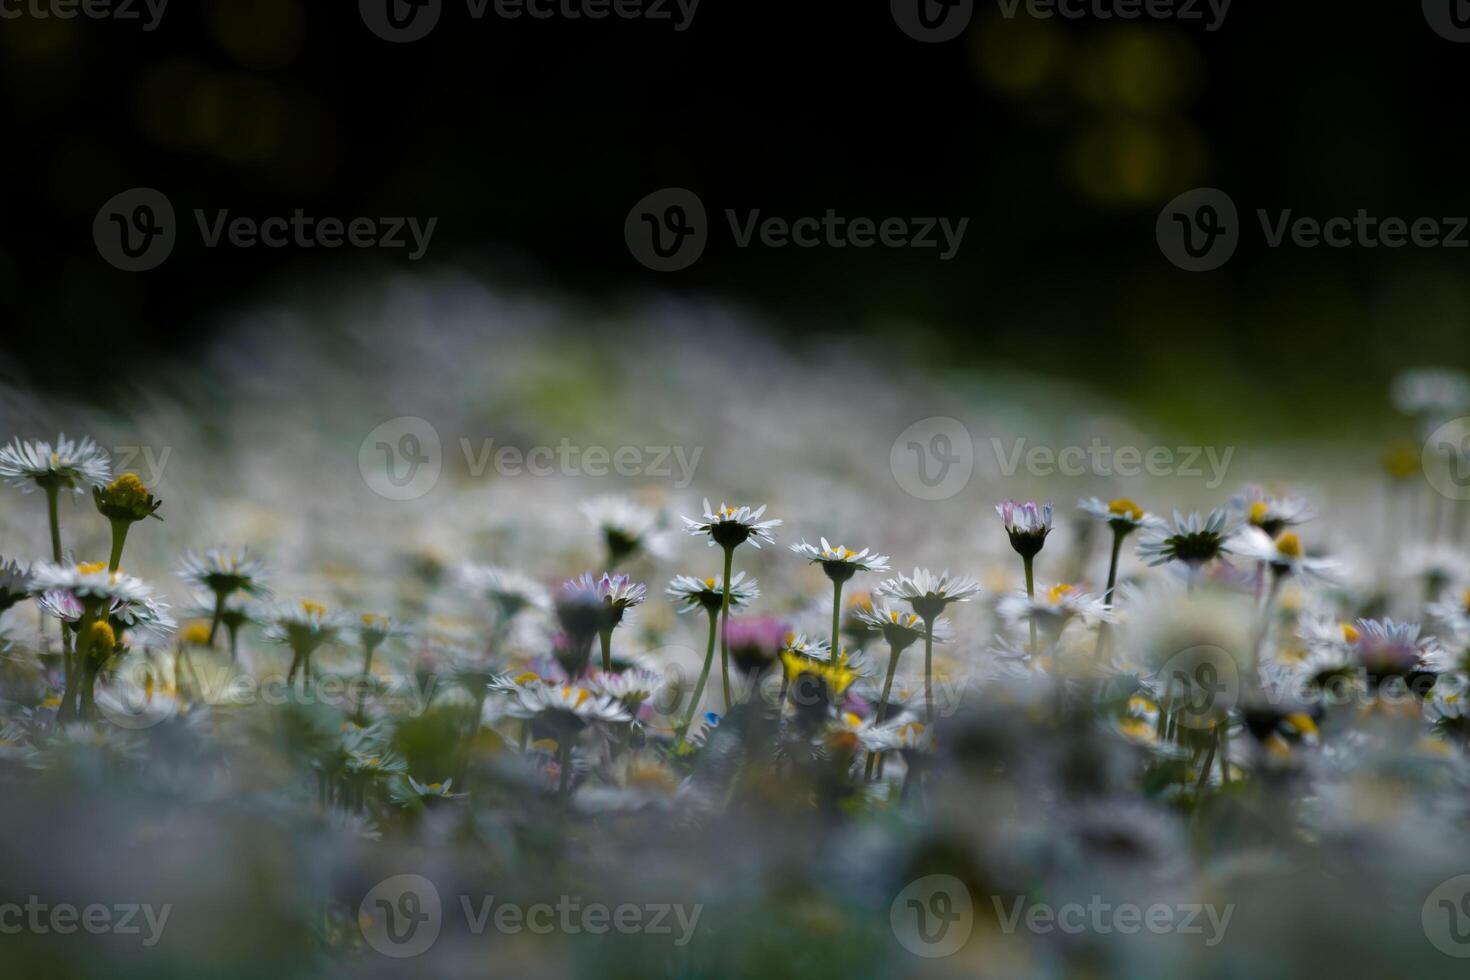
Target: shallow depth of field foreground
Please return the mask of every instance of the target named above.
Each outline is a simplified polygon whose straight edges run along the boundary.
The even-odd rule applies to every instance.
[[[319,307],[264,306],[234,323],[204,357],[111,380],[103,411],[9,385],[0,390],[0,553],[0,954],[10,977],[772,977],[1031,976],[1161,977],[1462,976],[1470,950],[1470,502],[1463,475],[1470,379],[1429,365],[1394,382],[1397,432],[1344,444],[1192,445],[1094,391],[1033,376],[944,375],[893,352],[853,361],[779,342],[732,311],[670,304],[608,318],[447,278],[361,289]]]

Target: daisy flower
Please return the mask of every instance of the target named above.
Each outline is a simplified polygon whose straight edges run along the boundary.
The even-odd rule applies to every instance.
[[[1032,558],[1043,549],[1046,537],[1052,532],[1053,510],[1052,504],[1039,505],[1034,502],[1020,503],[1011,499],[995,506],[1014,550],[1026,560]]]
[[[23,493],[29,493],[40,487],[47,496],[53,562],[59,564],[63,561],[59,527],[58,498],[62,489],[82,493],[86,488],[106,483],[110,477],[111,468],[108,454],[87,437],[77,444],[62,434],[54,447],[45,441],[24,441],[16,438],[0,450],[0,476]]]
[[[35,590],[42,593],[60,591],[68,593],[85,604],[100,608],[104,601],[139,601],[152,598],[152,589],[139,579],[119,571],[111,571],[103,562],[66,564],[39,562],[32,569],[32,583]]]
[[[1071,620],[1078,617],[1091,622],[1111,622],[1114,618],[1103,601],[1091,595],[1078,592],[1069,584],[1059,584],[1037,596],[1031,596],[1019,591],[1002,597],[997,604],[997,614],[1007,623],[1014,626],[1023,623],[1037,627],[1048,639],[1049,645],[1056,642],[1062,631]],[[1034,646],[1030,652],[1039,652]]]
[[[163,503],[149,491],[135,473],[125,472],[104,487],[94,486],[92,490],[95,505],[99,513],[110,522],[112,533],[112,548],[109,567],[115,571],[119,566],[126,538],[132,524],[150,518],[162,520],[156,513]]]
[[[1298,526],[1312,520],[1316,515],[1314,507],[1305,499],[1288,496],[1274,496],[1257,486],[1247,486],[1243,493],[1232,499],[1231,506],[1245,522],[1274,538],[1286,529]]]
[[[914,613],[924,621],[926,718],[932,722],[933,715],[932,664],[932,651],[936,623],[948,604],[968,601],[980,592],[980,586],[974,579],[961,576],[951,578],[948,570],[936,575],[929,570],[916,568],[911,576],[899,575],[880,584],[875,591],[880,595],[907,602]]]
[[[502,621],[508,621],[528,608],[549,613],[553,607],[551,594],[543,584],[534,578],[516,571],[493,565],[465,562],[458,567],[457,580],[460,587],[468,592],[493,602]]]
[[[640,706],[666,687],[665,677],[654,671],[641,668],[635,668],[616,673],[597,672],[585,679],[584,686],[595,695],[611,698],[621,703],[632,713],[636,714]]]
[[[1399,623],[1391,619],[1359,619],[1354,623],[1357,636],[1350,639],[1351,649],[1357,661],[1366,672],[1370,683],[1374,687],[1387,678],[1407,676],[1415,670],[1426,656],[1433,656],[1437,647],[1430,638],[1420,636],[1421,628],[1419,624]]]
[[[1096,497],[1079,499],[1078,507],[1093,518],[1107,524],[1114,533],[1110,564],[1104,600],[1108,605],[1112,604],[1123,541],[1131,534],[1141,528],[1160,531],[1165,523],[1159,518],[1149,514],[1131,500],[1122,498],[1106,502]]]
[[[792,551],[805,558],[812,564],[820,564],[834,588],[832,615],[832,625],[830,642],[833,649],[840,649],[840,628],[842,601],[842,591],[845,583],[860,571],[888,571],[888,556],[871,553],[866,547],[857,553],[845,547],[832,547],[826,538],[820,538],[820,549],[804,541],[792,547]]]
[[[0,476],[26,494],[37,488],[49,491],[67,489],[81,494],[86,488],[107,483],[110,477],[110,462],[107,452],[99,448],[91,438],[84,438],[79,442],[72,441],[62,434],[54,447],[49,442],[14,439],[0,450]]]
[[[717,545],[728,550],[748,541],[758,549],[764,544],[773,544],[775,540],[772,529],[781,525],[781,519],[760,521],[766,509],[765,504],[753,509],[747,506],[732,507],[722,503],[718,510],[712,510],[707,497],[703,502],[703,517],[697,520],[682,516],[689,533],[697,537],[706,536],[711,546]]]
[[[1401,413],[1434,423],[1464,414],[1470,407],[1470,377],[1459,371],[1443,369],[1413,369],[1401,373],[1391,382],[1390,393],[1394,405]]]
[[[179,559],[176,572],[179,577],[212,595],[214,599],[214,610],[211,617],[210,642],[212,647],[223,617],[226,601],[237,593],[258,597],[268,595],[268,590],[264,587],[265,564],[251,555],[248,548],[232,548],[214,545],[201,554],[190,550]]]
[[[701,699],[711,668],[723,603],[728,594],[730,608],[738,610],[747,606],[760,595],[755,578],[746,580],[744,571],[734,574],[726,590],[724,579],[713,577],[702,579],[685,575],[676,576],[669,585],[665,593],[676,602],[676,611],[680,614],[698,609],[704,610],[708,616],[709,628],[705,658],[687,713],[677,731],[686,737]]]
[[[524,719],[534,728],[546,731],[557,740],[560,775],[559,795],[564,801],[570,788],[572,750],[575,739],[588,726],[627,722],[632,720],[632,716],[624,705],[614,698],[596,694],[584,687],[555,684],[534,684],[516,688],[506,712],[510,717]]]
[[[707,536],[710,546],[719,545],[724,551],[724,564],[721,582],[732,583],[733,552],[740,545],[748,541],[759,550],[762,543],[775,543],[772,529],[782,524],[780,520],[760,520],[766,509],[765,504],[752,510],[749,506],[731,507],[723,503],[718,511],[713,511],[707,498],[703,502],[703,516],[699,519],[682,518],[689,533],[695,536]],[[727,711],[730,704],[728,623],[730,607],[730,589],[727,583],[722,596],[721,615],[721,669],[722,691]]]
[[[608,555],[607,566],[612,569],[643,552],[659,557],[665,549],[659,530],[659,517],[656,512],[622,497],[609,496],[597,498],[584,502],[579,509],[601,536]]]
[[[1236,532],[1228,542],[1228,550],[1233,554],[1268,565],[1277,579],[1293,576],[1299,579],[1331,580],[1338,564],[1329,559],[1311,557],[1304,554],[1299,536],[1293,532],[1286,532],[1274,539],[1269,533],[1257,526],[1247,526]]]
[[[1402,574],[1422,582],[1426,597],[1431,601],[1437,601],[1445,588],[1451,585],[1470,582],[1470,560],[1459,546],[1445,542],[1431,542],[1409,546],[1404,552],[1399,565]]]
[[[312,679],[311,656],[321,645],[338,642],[345,628],[345,623],[339,615],[330,612],[321,604],[308,600],[295,603],[278,603],[264,609],[257,616],[266,625],[264,635],[269,641],[289,647],[294,654],[287,676],[287,684],[291,683],[299,669],[305,679]],[[213,630],[209,641],[213,642]]]
[[[1227,512],[1217,508],[1203,519],[1197,511],[1184,518],[1178,511],[1174,512],[1172,529],[1165,527],[1151,532],[1138,544],[1138,557],[1150,566],[1159,566],[1175,561],[1185,564],[1190,573],[1190,583],[1202,566],[1229,553],[1227,543],[1230,521]]]
[[[880,603],[859,608],[856,614],[858,621],[869,629],[882,635],[889,648],[889,658],[881,691],[878,697],[874,724],[883,725],[889,705],[898,664],[903,652],[916,641],[925,637],[928,630],[924,621],[916,612],[905,612]],[[879,753],[870,750],[865,769],[865,779],[872,781],[875,777]],[[933,636],[943,641],[949,637],[948,625],[942,618],[934,621]]]
[[[693,576],[679,575],[670,581],[665,594],[675,602],[677,612],[681,614],[701,609],[713,617],[719,615],[724,592],[723,580],[718,577],[700,579]],[[737,610],[746,606],[759,597],[760,593],[755,579],[746,580],[744,572],[737,572],[732,578],[730,588],[731,608]]]
[[[599,580],[593,580],[591,572],[586,572],[578,579],[567,582],[563,589],[588,598],[595,596],[605,610],[597,632],[601,642],[604,673],[612,670],[611,639],[614,630],[622,621],[627,610],[642,604],[646,599],[648,589],[645,585],[632,582],[627,574],[612,575],[606,572]]]
[[[765,617],[732,620],[727,627],[731,660],[742,673],[755,680],[776,663],[786,645],[790,632],[782,621],[772,618]]]

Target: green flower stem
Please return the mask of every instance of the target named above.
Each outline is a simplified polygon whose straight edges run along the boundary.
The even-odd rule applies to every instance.
[[[218,630],[223,618],[225,602],[228,596],[223,592],[215,591],[215,604],[208,639],[208,645],[213,648]]]
[[[709,633],[706,652],[701,672],[696,683],[686,715],[676,733],[681,740],[686,737],[694,716],[697,712],[712,665],[717,630],[719,619],[712,612],[709,616]]]
[[[602,668],[604,673],[610,673],[612,668],[611,647],[611,640],[613,632],[613,628],[609,627],[599,631],[599,635],[602,658]]]
[[[926,725],[932,725],[934,718],[934,707],[932,691],[932,662],[934,619],[925,619],[925,699]]]
[[[372,662],[377,643],[364,643],[364,658],[357,695],[357,701],[354,711],[354,716],[360,720],[364,719],[365,692],[370,674]],[[234,658],[234,645],[235,631],[231,630],[230,635],[232,662]],[[478,726],[478,713],[476,719],[476,730]]]
[[[112,545],[109,566],[109,572],[115,572],[119,570],[122,555],[128,533],[132,522],[128,520],[114,519],[110,521],[112,529]]]
[[[730,602],[730,581],[733,563],[733,546],[727,546],[724,550],[723,590],[722,594],[720,635],[721,649],[722,689],[725,708],[727,713],[731,705],[731,697],[729,673],[728,625]]]
[[[230,661],[232,665],[238,663],[238,639],[239,627],[236,625],[227,626]]]
[[[1025,576],[1026,589],[1028,600],[1034,600],[1035,591],[1034,582],[1033,556],[1024,556],[1023,561]],[[1032,656],[1037,656],[1039,652],[1037,623],[1033,614],[1029,619],[1030,649]]]
[[[558,795],[561,811],[564,818],[568,806],[572,767],[571,762],[572,746],[570,738],[563,734],[558,745],[559,778]]]
[[[841,649],[839,632],[840,624],[841,600],[844,582],[840,578],[834,580],[834,593],[831,638],[831,663],[836,667]]]
[[[45,492],[47,497],[49,522],[53,559],[55,563],[60,564],[62,560],[62,552],[59,525],[59,514],[58,509],[59,487],[53,486],[45,486]]]
[[[1104,596],[1104,604],[1108,609],[1112,609],[1121,551],[1125,539],[1129,531],[1114,528],[1114,539],[1112,549],[1106,589]],[[1105,649],[1107,630],[1107,623],[1103,622],[1098,624],[1098,633],[1094,655],[1094,659],[1100,663]]]
[[[896,673],[896,669],[902,650],[890,644],[890,657],[883,688],[876,714],[875,727],[882,724],[885,718],[893,681]],[[872,781],[879,756],[878,752],[870,751],[867,758],[864,779],[868,782]]]

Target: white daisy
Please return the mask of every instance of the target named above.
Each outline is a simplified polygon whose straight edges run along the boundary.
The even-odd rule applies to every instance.
[[[1130,499],[1122,498],[1106,502],[1096,497],[1079,499],[1078,507],[1095,519],[1108,524],[1114,531],[1125,536],[1140,528],[1162,530],[1166,525],[1161,518],[1147,513]]]
[[[592,499],[581,504],[579,509],[601,536],[608,553],[608,565],[613,568],[643,551],[660,558],[666,550],[659,528],[659,514],[624,497],[609,496]]]
[[[1055,636],[1075,616],[1090,622],[1114,622],[1115,618],[1101,599],[1091,595],[1075,591],[1071,585],[1060,584],[1031,598],[1023,591],[1013,592],[1001,598],[997,604],[997,614],[1010,625],[1035,623]]]
[[[881,634],[886,642],[892,647],[900,650],[923,638],[925,634],[925,622],[915,612],[905,612],[880,603],[872,606],[865,605],[858,608],[855,614],[858,620],[870,629]],[[936,621],[934,632],[936,641],[946,639],[949,635],[948,623],[942,619]]]
[[[550,611],[552,604],[550,592],[541,582],[523,573],[492,565],[465,562],[459,567],[457,577],[459,585],[466,591],[494,602],[504,618],[509,618],[528,608],[543,611]]]
[[[1300,538],[1293,532],[1285,532],[1275,539],[1259,526],[1246,526],[1237,531],[1226,544],[1229,552],[1250,560],[1267,563],[1277,575],[1292,575],[1300,579],[1332,580],[1338,567],[1334,560],[1312,557],[1304,554]]]
[[[337,642],[346,627],[345,619],[338,613],[330,612],[321,604],[307,600],[293,603],[275,603],[257,608],[255,615],[265,625],[264,636],[272,642],[291,647],[295,651],[307,653],[324,644]]]
[[[633,719],[625,706],[613,697],[596,693],[582,686],[543,683],[532,685],[517,686],[506,712],[511,717],[538,721],[549,725],[555,732],[574,733],[590,724],[627,722]]]
[[[45,441],[24,441],[16,438],[0,450],[0,476],[26,494],[38,487],[50,491],[69,489],[79,494],[91,487],[107,483],[111,475],[109,456],[89,438],[74,442],[63,435],[59,437],[55,446]]]
[[[1195,572],[1203,565],[1227,554],[1230,520],[1227,511],[1216,508],[1204,519],[1196,512],[1184,517],[1178,511],[1174,512],[1172,529],[1167,526],[1150,532],[1138,545],[1138,557],[1150,566],[1158,566],[1177,560]]]
[[[1231,506],[1240,519],[1274,537],[1287,528],[1298,526],[1311,520],[1316,516],[1314,507],[1305,499],[1288,496],[1274,496],[1257,486],[1247,486],[1241,494],[1232,499]]]
[[[961,576],[951,577],[948,569],[936,575],[928,569],[916,568],[911,576],[899,575],[880,584],[875,591],[880,595],[909,603],[914,612],[927,622],[936,620],[948,604],[968,601],[981,592],[980,584],[972,578]]]
[[[825,538],[820,538],[820,548],[804,541],[791,547],[792,551],[816,564],[821,564],[829,579],[845,581],[858,571],[888,571],[888,556],[871,553],[866,547],[857,553],[845,547],[832,547]]]
[[[702,610],[711,614],[717,614],[721,608],[723,592],[723,579],[719,576],[700,579],[693,576],[679,575],[670,581],[665,594],[675,601],[678,613]],[[744,571],[732,574],[730,586],[730,603],[732,611],[745,607],[760,595],[755,578],[746,580]]]
[[[32,569],[33,588],[39,592],[63,591],[81,600],[105,600],[138,601],[153,599],[152,589],[139,579],[120,571],[110,572],[105,562],[58,565],[50,562],[39,562]]]
[[[227,597],[236,592],[259,596],[267,593],[264,583],[266,568],[263,562],[251,555],[249,549],[216,546],[206,549],[202,554],[192,551],[186,552],[179,560],[176,571],[177,576],[217,596]]]
[[[682,517],[689,533],[695,536],[708,536],[710,546],[718,545],[724,548],[733,548],[747,541],[758,549],[763,543],[771,544],[776,541],[771,529],[782,525],[781,519],[760,521],[766,509],[765,504],[753,509],[747,506],[732,507],[722,503],[718,510],[713,511],[707,498],[703,502],[703,517],[698,520]]]

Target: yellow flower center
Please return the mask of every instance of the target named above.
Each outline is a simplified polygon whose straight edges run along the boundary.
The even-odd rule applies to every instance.
[[[1255,501],[1251,503],[1249,510],[1249,522],[1253,525],[1259,526],[1265,522],[1269,514],[1269,507],[1267,503],[1263,501]]]
[[[1069,584],[1059,584],[1052,587],[1046,594],[1048,601],[1054,604],[1060,603],[1066,595],[1073,591],[1073,587]]]
[[[534,672],[528,671],[520,674],[514,678],[514,683],[523,686],[540,681],[539,675]]]
[[[716,578],[711,577],[704,580],[705,588],[713,590],[716,586]]]
[[[1276,543],[1277,551],[1282,555],[1293,558],[1300,558],[1302,554],[1301,542],[1297,534],[1288,532],[1282,535]]]
[[[148,492],[145,486],[137,474],[130,472],[124,472],[111,482],[106,489],[110,492],[123,493],[134,496],[146,496]]]
[[[306,600],[301,603],[302,611],[308,614],[322,615],[323,617],[326,613],[326,609],[324,605],[310,600]]]
[[[185,643],[201,646],[207,645],[209,641],[209,627],[200,623],[196,623],[185,629],[182,637]]]
[[[107,570],[107,563],[103,562],[80,562],[76,567],[78,572],[85,575],[96,574]]]
[[[1412,476],[1420,471],[1421,461],[1421,451],[1419,447],[1405,444],[1392,447],[1383,456],[1382,463],[1385,470],[1391,477],[1402,479]]]
[[[1357,642],[1361,635],[1359,630],[1351,624],[1344,623],[1341,627],[1344,638],[1346,642],[1351,643]]]
[[[107,651],[111,651],[116,644],[116,638],[114,630],[106,620],[97,620],[92,623],[89,630],[88,639],[93,649]]]
[[[1110,502],[1108,506],[1109,513],[1136,521],[1143,517],[1143,510],[1130,499],[1120,498]]]
[[[379,627],[387,624],[385,618],[377,614],[370,613],[363,613],[360,618],[363,625],[369,627]]]

